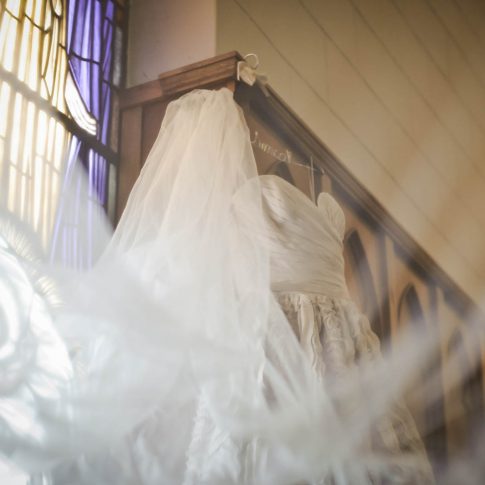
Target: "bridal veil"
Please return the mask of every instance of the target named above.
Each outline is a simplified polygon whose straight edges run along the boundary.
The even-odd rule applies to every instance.
[[[361,445],[376,419],[383,414],[400,389],[398,385],[380,393],[373,408],[363,407],[342,415],[337,405],[359,385],[355,376],[340,386],[336,397],[323,384],[301,347],[272,291],[270,246],[263,243],[268,233],[263,194],[244,117],[227,89],[216,91],[196,90],[169,104],[158,136],[130,196],[128,204],[113,235],[106,237],[106,248],[93,268],[81,272],[60,268],[38,258],[24,258],[6,238],[0,239],[1,283],[13,297],[1,301],[3,339],[0,360],[5,369],[0,400],[0,449],[3,455],[45,483],[167,483],[183,483],[191,463],[205,463],[210,484],[244,480],[248,483],[317,483],[326,476],[338,483],[351,483],[352,468],[379,467],[380,457],[361,452]],[[378,363],[363,377],[376,386],[384,371]],[[100,218],[93,229],[105,234],[107,223]],[[18,225],[18,231],[34,237]]]

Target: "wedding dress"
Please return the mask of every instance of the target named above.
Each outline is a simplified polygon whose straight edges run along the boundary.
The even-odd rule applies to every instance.
[[[344,279],[342,249],[344,219],[340,208],[329,195],[320,194],[318,207],[295,188],[275,176],[258,177],[246,123],[229,90],[194,91],[169,105],[160,131],[112,238],[102,217],[93,220],[93,230],[106,235],[106,247],[96,266],[83,272],[71,272],[19,253],[9,238],[0,239],[1,284],[13,295],[7,304],[2,300],[4,341],[0,354],[4,371],[0,401],[0,449],[4,456],[32,475],[32,483],[76,484],[187,483],[339,483],[429,483],[432,475],[415,425],[405,408],[395,403],[401,389],[399,378],[382,385],[390,364],[382,362],[377,338],[349,298]]]
[[[261,245],[269,250],[271,288],[320,383],[329,390],[348,378],[369,360],[380,359],[380,347],[378,338],[372,331],[366,317],[360,313],[349,297],[344,275],[343,244],[345,221],[343,212],[333,197],[326,193],[320,193],[317,207],[302,192],[279,177],[271,174],[249,181],[248,185],[257,184],[261,192],[265,229],[260,231],[254,227],[252,216],[245,213],[245,207],[235,199],[238,225],[248,231],[248,237],[256,237]],[[374,470],[367,464],[361,467],[354,463],[351,472],[331,468],[317,483],[381,483],[433,483],[432,474],[423,444],[412,417],[405,406],[396,402],[390,405],[386,415],[377,419],[365,445],[383,455],[388,462]],[[209,416],[202,413],[197,416],[193,443],[194,449],[190,457],[195,463],[189,462],[189,483],[215,483],[210,473],[214,460],[232,464],[219,483],[255,483],[251,473],[258,453],[262,452],[261,443],[239,446],[213,425]],[[341,407],[369,405],[372,396],[366,395],[366,389],[353,389],[353,402],[340,402]],[[400,459],[407,454],[416,460],[411,464],[399,464]],[[289,338],[269,331],[269,338]]]
[[[342,209],[331,195],[323,192],[319,195],[316,207],[300,190],[276,176],[261,176],[260,180],[265,218],[268,229],[263,235],[263,244],[270,249],[272,289],[291,326],[322,385],[331,389],[357,372],[358,377],[359,367],[381,358],[379,339],[371,329],[368,319],[359,311],[349,295],[344,276],[343,241],[345,230],[345,219]],[[389,404],[386,415],[377,418],[365,445],[384,455],[389,461],[389,467],[383,466],[375,476],[371,467],[352,472],[356,483],[363,483],[370,478],[377,483],[379,479],[389,483],[432,483],[432,473],[426,458],[426,452],[412,417],[404,405],[395,402]],[[353,401],[339,403],[343,408],[355,406],[372,406],[372,396],[358,385],[351,393]],[[398,466],[399,457],[408,453],[419,459],[413,466]]]

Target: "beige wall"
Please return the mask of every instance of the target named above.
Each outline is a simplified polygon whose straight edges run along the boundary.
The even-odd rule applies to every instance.
[[[260,56],[260,71],[268,75],[270,83],[294,110],[351,171],[380,201],[402,225],[472,297],[479,301],[485,283],[485,2],[473,0],[217,0],[217,53],[236,49],[242,53],[255,52]]]
[[[132,86],[158,78],[159,74],[215,55],[215,24],[216,0],[134,0],[130,1],[129,20],[127,85]]]

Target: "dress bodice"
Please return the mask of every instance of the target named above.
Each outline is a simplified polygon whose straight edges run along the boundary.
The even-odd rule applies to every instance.
[[[324,193],[320,194],[317,206],[298,189],[277,176],[268,175],[260,177],[264,218],[269,227],[265,242],[270,251],[271,279],[272,290],[276,292],[285,291],[296,291],[320,294],[338,298],[349,298],[344,276],[343,239],[345,227],[345,218],[342,210],[331,195]]]

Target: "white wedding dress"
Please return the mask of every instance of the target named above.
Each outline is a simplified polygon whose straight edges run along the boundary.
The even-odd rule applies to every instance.
[[[331,392],[339,383],[353,378],[367,362],[381,359],[378,337],[373,333],[366,317],[359,312],[349,296],[344,277],[343,242],[345,223],[343,211],[330,194],[320,193],[317,207],[299,190],[277,176],[268,175],[249,182],[249,186],[256,184],[261,191],[265,230],[255,230],[252,214],[246,214],[244,204],[239,204],[237,194],[235,203],[238,225],[269,251],[271,288],[320,383]],[[432,474],[423,444],[412,418],[406,407],[396,402],[390,405],[386,414],[376,419],[368,436],[363,439],[361,453],[366,448],[384,457],[379,467],[373,468],[367,464],[353,463],[346,472],[338,466],[330,469],[318,479],[318,483],[383,483],[433,483]],[[261,442],[240,443],[239,446],[213,424],[204,402],[199,408],[189,459],[189,480],[185,483],[215,483],[213,474],[214,463],[218,464],[221,475],[216,483],[254,483],[253,473],[260,454],[266,451]],[[338,403],[343,408],[372,406],[371,396],[366,393],[366,388],[352,388],[352,400]],[[268,339],[288,339],[287,333],[269,330]],[[406,464],[399,462],[406,455],[413,458],[413,462]]]
[[[327,194],[320,194],[318,207],[295,188],[275,176],[258,177],[246,123],[229,90],[192,92],[169,105],[158,137],[130,197],[120,223],[95,267],[80,273],[58,268],[18,251],[12,238],[0,238],[1,283],[11,294],[8,304],[2,301],[2,394],[0,398],[0,450],[6,458],[32,475],[32,484],[104,484],[357,483],[431,483],[430,467],[412,419],[404,407],[396,404],[402,386],[384,385],[389,365],[382,360],[377,338],[349,298],[344,279],[342,241],[345,222],[339,205]],[[103,234],[107,229],[101,217],[94,229]]]

